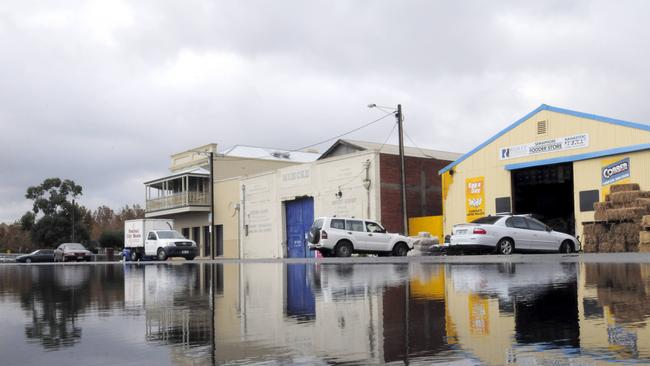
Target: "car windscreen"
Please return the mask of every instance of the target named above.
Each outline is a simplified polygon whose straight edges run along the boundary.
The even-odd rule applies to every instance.
[[[75,243],[71,244],[67,244],[65,245],[65,249],[70,250],[85,250],[85,248],[83,245],[79,244],[74,244]]]
[[[481,224],[486,224],[491,225],[495,223],[500,219],[501,219],[501,216],[485,216],[487,217],[482,217],[474,220],[470,223]]]
[[[181,234],[176,231],[172,230],[168,230],[166,231],[157,231],[158,237],[158,238],[163,239],[185,239]]]

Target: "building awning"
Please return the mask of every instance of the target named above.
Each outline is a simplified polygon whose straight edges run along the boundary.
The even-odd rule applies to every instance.
[[[541,160],[505,165],[505,169],[509,171],[514,170],[532,167],[540,166],[563,163],[586,160],[603,157],[645,150],[650,150],[650,143],[646,144],[640,144],[604,150],[581,154],[573,155]]]
[[[209,177],[210,173],[209,170],[200,167],[196,168],[192,168],[177,172],[169,176],[163,177],[145,182],[143,183],[146,185],[154,184],[157,183],[174,179],[179,177],[188,175],[191,176],[205,177]]]

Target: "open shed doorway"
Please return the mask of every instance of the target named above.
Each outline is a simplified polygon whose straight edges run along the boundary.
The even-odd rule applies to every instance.
[[[517,214],[530,214],[552,228],[553,230],[575,235],[574,185],[573,180],[573,167],[572,163],[559,164],[540,166],[511,171],[513,198],[513,212]]]

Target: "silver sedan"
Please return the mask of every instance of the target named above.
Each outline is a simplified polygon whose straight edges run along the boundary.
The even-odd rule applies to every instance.
[[[569,253],[577,251],[580,247],[577,239],[569,234],[554,231],[548,226],[528,215],[496,215],[483,217],[466,224],[455,225],[450,239],[449,252],[471,252],[486,251],[509,255],[516,251],[521,252],[552,252]]]

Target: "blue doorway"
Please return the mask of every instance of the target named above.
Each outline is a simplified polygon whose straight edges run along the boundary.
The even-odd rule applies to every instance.
[[[315,298],[310,283],[310,278],[309,271],[311,266],[304,264],[286,264],[286,283],[287,287],[286,298],[286,315],[297,318],[301,320],[307,320],[315,318]]]
[[[290,258],[304,258],[308,256],[306,236],[314,220],[314,205],[312,197],[307,197],[285,202],[286,231],[287,243],[287,256]]]

